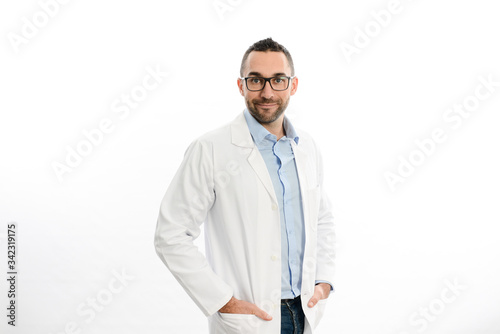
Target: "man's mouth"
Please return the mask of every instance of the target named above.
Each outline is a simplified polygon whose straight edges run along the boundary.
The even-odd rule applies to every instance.
[[[257,103],[257,105],[263,108],[269,108],[273,107],[277,105],[277,103]]]

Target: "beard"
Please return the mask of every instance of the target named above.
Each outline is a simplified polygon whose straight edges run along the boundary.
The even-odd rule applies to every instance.
[[[267,124],[272,123],[278,119],[284,112],[288,105],[289,99],[284,100],[279,99],[275,100],[271,99],[260,98],[262,99],[245,100],[247,108],[250,113],[259,123],[263,124]],[[258,105],[266,103],[274,103],[277,105],[277,109],[273,112],[268,112],[269,108],[263,108]]]

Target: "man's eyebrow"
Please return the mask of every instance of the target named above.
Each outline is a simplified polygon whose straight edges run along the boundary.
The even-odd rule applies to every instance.
[[[250,76],[262,76],[261,73],[257,72],[251,72],[247,75]]]
[[[251,72],[247,75],[250,76],[256,76],[263,77],[263,75],[259,72]],[[286,73],[280,72],[276,73],[275,72],[272,76],[272,77],[281,76],[287,76]]]

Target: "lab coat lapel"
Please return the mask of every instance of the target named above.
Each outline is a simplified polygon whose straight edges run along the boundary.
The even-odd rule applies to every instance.
[[[251,166],[255,172],[273,200],[274,203],[277,204],[276,194],[266,165],[257,147],[255,147],[251,152],[248,157],[248,161]]]
[[[248,150],[249,152],[247,159],[248,162],[269,194],[275,204],[277,204],[276,194],[266,164],[253,140],[249,130],[243,112],[232,122],[231,127],[232,144],[241,147],[242,151],[241,153],[245,155]]]
[[[292,148],[294,155],[297,171],[299,181],[300,189],[302,199],[304,218],[308,217],[308,210],[309,210],[307,198],[308,195],[307,190],[311,187],[310,183],[308,179],[307,166],[307,152],[303,148],[303,147],[295,143],[295,141],[292,141]]]

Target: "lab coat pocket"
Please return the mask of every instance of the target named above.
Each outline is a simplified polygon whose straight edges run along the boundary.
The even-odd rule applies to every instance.
[[[246,334],[257,333],[259,328],[262,324],[263,320],[252,314],[244,314],[222,313],[218,312],[220,322],[222,326],[223,331],[220,331],[226,334]]]
[[[324,314],[326,306],[328,299],[323,299],[319,300],[316,306],[316,311],[315,322],[313,328],[316,328],[317,324],[318,325]]]

